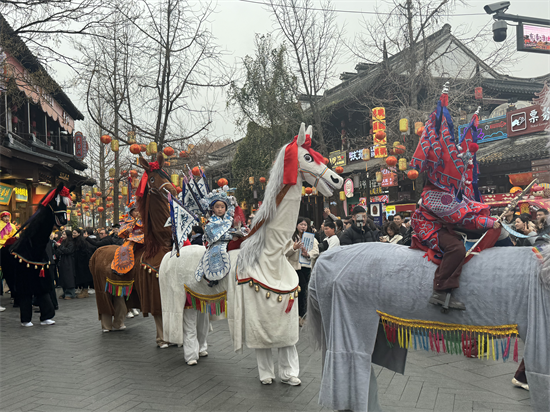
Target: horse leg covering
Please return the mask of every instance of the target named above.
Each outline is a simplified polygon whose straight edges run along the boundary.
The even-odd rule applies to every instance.
[[[297,350],[295,345],[291,345],[293,346],[282,347],[278,349],[278,367],[279,377],[283,380],[287,380],[292,377],[298,377],[299,373],[299,358]]]
[[[259,377],[260,380],[270,379],[275,379],[274,366],[272,354],[272,348],[266,349],[255,349],[257,362],[258,365]]]
[[[124,324],[124,320],[127,313],[127,309],[124,297],[120,296],[112,296],[112,302],[114,309],[114,316],[113,327],[116,329],[120,329]]]
[[[162,343],[164,342],[163,337],[163,324],[162,315],[153,315],[156,327],[156,340],[157,344]]]
[[[197,335],[199,346],[199,352],[207,351],[208,347],[207,340],[210,328],[210,324],[209,315],[206,313],[200,313],[200,311],[197,315]]]

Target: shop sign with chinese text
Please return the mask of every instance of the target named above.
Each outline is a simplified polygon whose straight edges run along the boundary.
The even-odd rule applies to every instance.
[[[88,150],[88,146],[86,138],[81,132],[76,132],[74,136],[75,148],[75,156],[79,159],[81,160],[86,157]]]
[[[345,166],[346,164],[346,151],[340,150],[338,151],[334,151],[329,153],[329,161],[332,167],[341,166]]]
[[[350,150],[348,153],[348,164],[349,164],[361,161],[367,161],[375,157],[375,151],[374,147],[370,147],[370,148],[359,149],[355,150]]]
[[[397,186],[398,184],[397,177],[396,173],[394,173],[388,169],[382,169],[383,179],[380,186],[384,187]]]
[[[14,188],[15,197],[17,202],[27,202],[28,200],[28,189],[24,186],[19,186],[19,185]]]
[[[548,125],[550,120],[550,107],[543,107],[539,105],[535,105],[520,109],[511,111],[506,113],[507,129],[508,137],[514,137],[544,131]]]

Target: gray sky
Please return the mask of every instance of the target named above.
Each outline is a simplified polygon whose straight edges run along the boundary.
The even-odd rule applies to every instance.
[[[218,44],[228,52],[226,59],[230,65],[239,62],[245,55],[254,55],[254,37],[256,33],[263,34],[273,31],[273,22],[265,6],[234,0],[218,0],[215,14],[212,17],[212,30],[218,41]],[[496,0],[468,1],[468,6],[459,6],[453,14],[446,19],[453,28],[452,32],[465,31],[471,36],[485,26],[490,30],[492,23],[492,17],[484,13],[483,6]],[[550,55],[520,52],[514,53],[521,60],[508,71],[495,67],[497,71],[519,77],[535,77],[550,73]],[[217,95],[216,99],[219,112],[215,117],[211,136],[237,138],[243,137],[235,129],[230,114],[225,111],[225,96]],[[531,16],[550,19],[550,0],[511,0],[511,6],[507,13]],[[374,20],[372,15],[348,13],[338,13],[338,24],[345,26],[347,39],[350,39],[363,28],[360,23],[363,19]],[[354,11],[372,12],[380,1],[343,1],[333,0],[334,9]],[[338,76],[341,72],[354,70],[357,60],[353,59],[342,63],[335,73],[333,86],[339,83]],[[515,27],[508,27],[508,38],[515,39]],[[74,90],[68,91],[75,102],[80,101]],[[83,111],[86,106],[80,103],[79,106]]]

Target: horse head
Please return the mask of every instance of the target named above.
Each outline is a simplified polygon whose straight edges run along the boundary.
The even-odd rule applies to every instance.
[[[171,228],[164,226],[169,216],[169,207],[167,199],[166,192],[170,192],[173,197],[177,196],[177,192],[168,175],[163,169],[164,161],[164,157],[162,153],[158,153],[156,162],[149,162],[141,156],[139,160],[144,172],[136,193],[138,199],[137,202],[138,209],[144,224],[144,231],[146,248],[145,257],[151,257],[157,254],[163,246],[169,248],[171,244]]]
[[[298,169],[301,174],[303,180],[305,180],[319,191],[324,196],[328,197],[332,196],[334,190],[340,189],[343,184],[343,179],[324,164],[322,155],[312,149],[311,148],[312,126],[310,125],[306,131],[305,126],[303,122],[296,140],[298,151]]]
[[[59,183],[58,188],[53,189],[45,196],[41,202],[41,205],[45,208],[50,208],[53,213],[55,220],[55,226],[60,227],[67,225],[67,207],[71,205],[70,192],[74,190],[74,185],[70,188],[65,187],[64,183]]]

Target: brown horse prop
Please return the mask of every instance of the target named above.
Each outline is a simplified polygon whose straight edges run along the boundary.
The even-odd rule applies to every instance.
[[[144,232],[144,245],[136,244],[134,252],[135,262],[134,267],[127,273],[121,276],[111,270],[111,266],[118,246],[113,245],[101,247],[95,252],[90,261],[90,269],[93,275],[96,292],[96,300],[99,317],[103,330],[119,330],[124,328],[124,319],[129,308],[140,308],[146,318],[150,312],[154,316],[157,329],[157,345],[163,346],[162,314],[158,276],[158,268],[163,257],[171,248],[171,227],[164,227],[169,215],[169,207],[166,197],[166,190],[174,196],[178,195],[163,168],[164,158],[159,152],[156,162],[148,163],[144,158],[140,158],[140,164],[145,171],[137,191],[137,206],[142,219]]]

